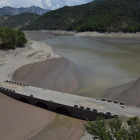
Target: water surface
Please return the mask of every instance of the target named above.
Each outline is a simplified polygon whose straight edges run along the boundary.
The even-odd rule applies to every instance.
[[[98,97],[103,93],[112,88],[114,88],[136,80],[140,75],[140,43],[136,40],[131,41],[129,38],[125,38],[124,41],[121,39],[120,44],[118,37],[115,43],[114,38],[106,38],[109,40],[113,39],[112,43],[111,41],[98,40],[94,40],[86,38],[71,36],[57,36],[59,37],[44,40],[42,41],[52,46],[53,50],[61,55],[66,58],[70,59],[73,63],[75,67],[77,72],[77,76],[79,84],[79,88],[75,91],[72,93],[83,96],[94,97],[94,98]],[[129,39],[129,44],[128,42]]]

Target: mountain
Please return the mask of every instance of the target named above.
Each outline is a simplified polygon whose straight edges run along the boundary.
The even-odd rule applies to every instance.
[[[43,14],[48,12],[51,10],[46,9],[42,9],[42,8],[35,6],[33,6],[26,8],[21,7],[23,8],[15,8],[7,6],[6,6],[2,8],[0,8],[0,15],[16,15],[27,12],[32,13],[38,14],[39,15],[43,15]]]
[[[76,18],[79,18],[88,11],[92,8],[96,6],[97,4],[102,2],[103,1],[105,0],[96,0],[94,1],[93,1],[89,3],[77,6],[71,6],[73,7],[66,6],[62,8],[55,10],[51,11],[48,13],[46,13],[38,18],[35,22],[31,23],[28,27],[22,29],[27,30],[39,30],[43,29],[52,30],[67,29],[69,25],[70,25],[76,20],[78,19]]]
[[[20,28],[30,24],[32,22],[37,19],[40,15],[39,15],[32,13],[23,13],[21,14],[20,14],[12,16],[11,15],[5,16],[7,15],[0,16],[0,27],[5,27]]]
[[[83,5],[82,5],[70,7],[66,6],[62,8],[52,11],[41,16],[36,20],[28,26],[27,26],[21,29],[26,30],[39,30],[43,29],[52,30],[69,30],[86,31],[90,31],[107,32],[105,31],[116,32],[120,31],[127,32],[135,32],[140,31],[140,0],[95,0],[91,2]]]
[[[68,29],[70,30],[87,31],[92,31],[107,32],[105,31],[116,32],[120,31],[129,32],[135,32],[140,31],[140,0],[106,0],[106,1],[101,3],[95,7],[91,9],[85,14],[70,25]]]

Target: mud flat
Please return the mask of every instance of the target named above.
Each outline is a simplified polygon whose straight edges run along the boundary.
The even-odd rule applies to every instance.
[[[1,112],[0,119],[0,135],[2,140],[24,140],[29,138],[27,137],[32,137],[41,131],[44,127],[55,119],[56,114],[52,112],[46,111],[40,108],[35,107],[21,102],[15,100],[11,98],[4,95],[5,94],[0,93],[0,114]]]
[[[113,89],[103,94],[102,97],[109,99],[117,100],[119,101],[123,101],[125,102],[127,106],[135,106],[140,107],[140,93],[139,95],[140,91],[140,79],[138,79],[138,80],[129,84]]]
[[[61,58],[61,56],[57,54],[52,50],[51,46],[46,45],[45,43],[34,41],[28,41],[27,46],[23,48],[18,48],[14,50],[0,50],[0,64],[5,64],[0,67],[0,73],[1,79],[0,77],[0,82],[2,82],[7,79],[12,80],[13,76],[13,73],[18,69],[24,65],[37,62],[44,61],[48,59],[55,58]]]
[[[46,88],[50,90],[54,90],[56,91],[70,93],[77,89],[78,87],[78,83],[76,77],[76,72],[74,67],[71,61],[64,58],[61,58],[57,59],[52,59],[45,61],[40,62],[26,65],[17,70],[14,74],[14,77],[13,77],[15,81],[21,81],[25,83],[29,83],[32,86],[43,88]]]

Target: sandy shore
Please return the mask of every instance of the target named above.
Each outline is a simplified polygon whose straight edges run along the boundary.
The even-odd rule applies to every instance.
[[[24,65],[43,61],[54,58],[61,58],[61,56],[57,54],[52,50],[51,46],[46,45],[45,43],[34,41],[29,41],[26,46],[27,47],[22,48],[18,48],[14,50],[6,50],[4,51],[0,50],[0,64],[5,64],[0,67],[0,73],[1,79],[0,77],[0,82],[2,82],[7,79],[12,80],[14,72],[18,69]]]

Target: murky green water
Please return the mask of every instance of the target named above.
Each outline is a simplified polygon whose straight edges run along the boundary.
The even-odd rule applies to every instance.
[[[140,76],[140,44],[131,43],[128,44],[124,42],[124,43],[119,44],[118,39],[116,43],[115,42],[113,43],[98,41],[85,38],[78,37],[72,36],[60,36],[58,37],[42,41],[52,46],[53,50],[66,58],[70,59],[74,64],[77,72],[77,76],[79,84],[79,88],[75,91],[72,93],[83,96],[94,97],[94,98],[98,97],[103,93],[112,88],[126,84],[135,80]],[[129,38],[125,39],[129,41]]]

